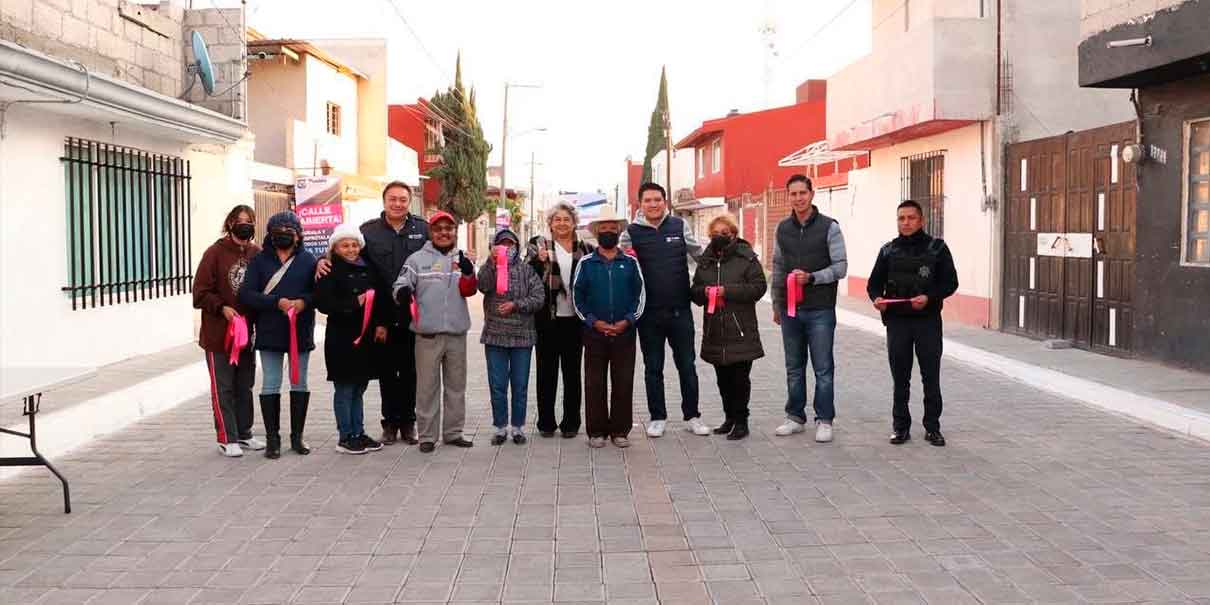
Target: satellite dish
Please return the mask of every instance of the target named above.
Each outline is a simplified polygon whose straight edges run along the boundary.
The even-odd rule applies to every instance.
[[[180,96],[182,98],[186,97],[199,78],[207,95],[213,95],[215,87],[214,67],[209,56],[207,46],[200,32],[194,30],[191,37],[191,44],[194,56],[196,61],[188,66],[188,72],[196,77],[196,79],[191,78],[189,85]]]

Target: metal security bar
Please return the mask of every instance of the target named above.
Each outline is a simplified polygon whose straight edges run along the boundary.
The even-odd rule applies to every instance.
[[[936,237],[943,237],[944,229],[944,159],[945,149],[901,158],[901,201],[912,200],[920,204],[926,219],[925,231]]]
[[[141,301],[191,292],[190,184],[189,163],[180,158],[90,140],[67,138],[62,162],[65,169],[68,282],[62,289],[70,297],[73,310]]]

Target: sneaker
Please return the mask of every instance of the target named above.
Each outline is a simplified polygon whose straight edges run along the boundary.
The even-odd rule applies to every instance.
[[[355,455],[361,455],[367,453],[367,451],[365,447],[357,437],[339,440],[336,451],[341,453]]]
[[[589,447],[594,448],[601,448],[606,445],[606,441],[604,437],[591,437],[588,441]]]
[[[248,437],[250,438],[238,440],[238,444],[242,449],[246,449],[252,451],[257,451],[264,450],[266,446],[265,442],[259,440],[254,437]]]
[[[646,432],[649,437],[658,438],[664,434],[666,426],[666,420],[652,420],[647,427]]]
[[[833,439],[833,428],[831,423],[823,421],[816,421],[817,428],[816,429],[815,441],[819,443],[830,443]]]
[[[775,430],[775,435],[780,436],[787,436],[793,434],[800,433],[805,430],[804,424],[787,417],[786,421]]]
[[[513,430],[512,439],[515,445],[523,445],[528,441],[526,436],[521,428],[514,428]]]
[[[241,457],[243,454],[241,447],[238,443],[228,443],[226,444],[218,444],[218,448],[221,454],[226,457]]]
[[[689,420],[685,430],[699,436],[706,436],[710,434],[710,428],[702,421],[700,417],[696,417]]]
[[[508,432],[506,428],[497,428],[490,442],[492,446],[497,446],[501,445],[507,441],[508,437]]]
[[[374,440],[364,433],[359,436],[358,441],[361,446],[367,451],[378,451],[383,448],[383,444]]]
[[[620,437],[613,437],[612,441],[616,448],[626,448],[630,447],[630,441],[625,437],[618,436]]]

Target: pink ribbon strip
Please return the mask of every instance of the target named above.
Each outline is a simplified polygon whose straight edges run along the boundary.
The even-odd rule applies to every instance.
[[[414,294],[411,298],[409,309],[411,318],[413,324],[418,325],[420,320],[420,316],[418,304]]]
[[[797,282],[796,277],[792,272],[786,277],[787,309],[787,316],[792,317],[796,317],[796,308],[801,296],[801,289]]]
[[[370,289],[365,292],[366,297],[363,314],[363,323],[358,337],[353,342],[354,346],[359,345],[367,329],[370,322],[373,306],[375,294],[374,290]]]
[[[899,303],[910,303],[912,299],[904,298],[900,298],[896,299],[883,299],[882,303],[886,304]]]
[[[249,344],[249,333],[247,323],[244,317],[240,315],[236,315],[232,320],[228,322],[228,327],[225,342],[225,346],[228,350],[229,354],[229,361],[230,365],[237,366],[241,352]]]
[[[717,309],[721,309],[724,301],[720,291],[722,288],[718,286],[711,286],[706,288],[706,290],[708,301],[706,312],[708,314],[714,314]]]
[[[300,380],[299,355],[299,347],[297,333],[297,313],[293,305],[287,312],[289,324],[289,343],[290,375],[292,384],[298,384]]]
[[[496,294],[502,294],[507,293],[508,289],[508,246],[501,245],[495,247],[496,277]]]

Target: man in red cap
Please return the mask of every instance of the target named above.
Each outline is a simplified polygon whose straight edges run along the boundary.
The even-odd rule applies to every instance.
[[[416,334],[415,350],[417,382],[417,428],[420,452],[433,452],[438,431],[444,443],[460,447],[473,447],[473,442],[464,438],[467,333],[470,327],[470,317],[466,298],[475,295],[477,283],[473,262],[456,247],[457,222],[452,215],[439,210],[429,218],[430,240],[418,251],[409,256],[393,286],[394,299],[402,306],[412,308],[411,330]]]

